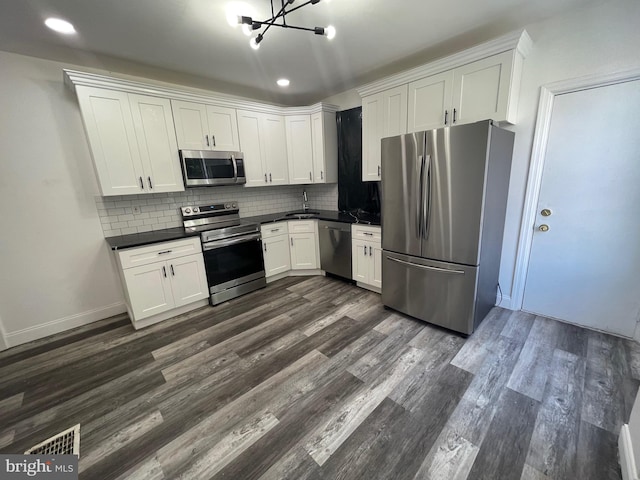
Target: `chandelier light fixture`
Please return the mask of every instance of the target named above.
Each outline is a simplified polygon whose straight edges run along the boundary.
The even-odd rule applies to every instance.
[[[260,32],[250,40],[250,46],[256,50],[259,48],[264,36],[271,27],[278,27],[312,32],[317,35],[325,36],[330,40],[334,38],[336,34],[336,29],[330,25],[326,27],[315,27],[311,28],[298,26],[287,23],[286,16],[287,15],[308,5],[315,5],[322,0],[309,0],[294,7],[289,7],[294,4],[295,0],[275,0],[275,2],[281,4],[280,8],[277,12],[274,6],[274,0],[270,0],[272,17],[261,22],[249,16],[237,16],[237,24],[241,25],[245,33],[250,35],[264,27],[264,30]]]

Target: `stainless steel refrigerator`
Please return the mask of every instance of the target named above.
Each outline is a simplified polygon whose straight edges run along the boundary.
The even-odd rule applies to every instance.
[[[382,139],[382,238],[383,254],[382,277],[382,300],[385,305],[408,315],[466,334],[471,334],[494,305],[496,297],[514,134],[496,126],[490,120]]]

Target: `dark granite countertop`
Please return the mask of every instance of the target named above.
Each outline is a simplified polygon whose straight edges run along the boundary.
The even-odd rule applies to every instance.
[[[198,236],[199,232],[187,231],[181,227],[172,228],[141,233],[110,237],[105,239],[112,250],[117,250],[136,247],[173,240],[177,240],[194,236]],[[380,225],[380,217],[369,214],[360,213],[354,214],[335,211],[320,210],[310,209],[307,213],[316,213],[311,219],[325,220],[353,224],[357,223],[367,225]],[[289,213],[303,213],[301,210],[301,211],[277,213],[250,217],[244,217],[239,220],[244,223],[257,223],[262,224],[288,220],[298,220],[294,216],[285,216]]]

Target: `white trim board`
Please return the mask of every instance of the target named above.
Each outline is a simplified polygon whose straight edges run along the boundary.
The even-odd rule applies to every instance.
[[[638,480],[638,473],[633,453],[633,449],[629,426],[628,424],[624,424],[621,429],[618,443],[619,453],[619,459],[623,480]]]
[[[4,334],[4,339],[7,348],[30,342],[74,328],[88,324],[116,315],[127,312],[124,302],[119,302],[113,304],[47,322],[43,324]]]
[[[513,309],[518,310],[522,309],[525,284],[533,240],[534,226],[544,164],[555,97],[559,95],[640,79],[640,68],[601,75],[591,75],[565,80],[547,85],[541,87],[541,92],[527,183],[517,251],[513,285],[511,295]]]
[[[6,350],[9,346],[8,343],[6,339],[6,333],[3,325],[1,317],[0,320],[0,351]]]

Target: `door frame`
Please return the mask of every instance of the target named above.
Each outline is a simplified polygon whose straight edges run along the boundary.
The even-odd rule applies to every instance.
[[[522,310],[525,286],[533,240],[533,236],[543,172],[555,98],[559,95],[631,81],[640,80],[640,67],[634,69],[605,74],[595,74],[565,80],[542,86],[535,129],[524,203],[519,235],[511,296],[511,307],[515,310]],[[640,330],[636,327],[636,339],[640,334]]]

